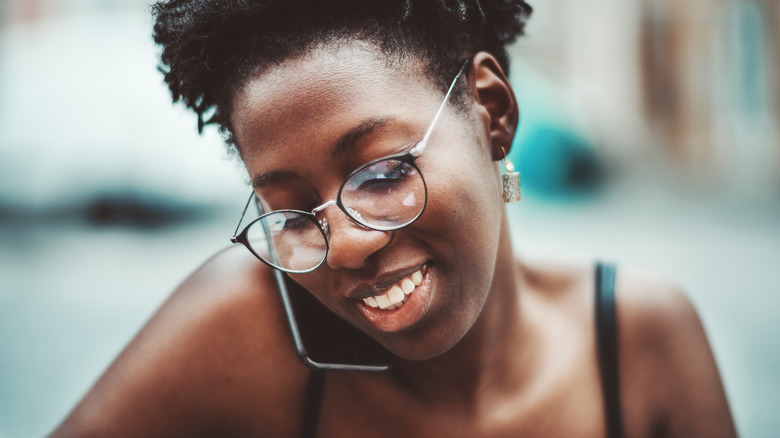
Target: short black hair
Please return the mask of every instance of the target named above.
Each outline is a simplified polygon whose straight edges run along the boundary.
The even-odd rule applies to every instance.
[[[403,58],[413,56],[422,61],[426,74],[439,88],[446,89],[452,76],[464,59],[479,51],[486,51],[495,56],[508,75],[509,61],[505,46],[521,35],[532,9],[524,0],[168,0],[155,3],[151,8],[155,19],[153,38],[162,47],[160,69],[164,74],[174,102],[181,101],[197,113],[199,133],[205,124],[218,124],[229,146],[234,146],[229,114],[234,94],[243,86],[249,77],[267,67],[304,53],[318,43],[342,39],[356,39],[370,42],[387,54]]]

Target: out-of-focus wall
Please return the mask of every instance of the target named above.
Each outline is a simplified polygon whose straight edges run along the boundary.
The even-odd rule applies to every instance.
[[[151,35],[151,17],[146,0],[5,0],[0,25],[0,179],[0,215],[66,218],[79,215],[98,220],[120,220],[123,214],[155,215],[154,209],[165,210],[160,213],[181,217],[206,213],[234,205],[230,193],[244,192],[244,176],[238,162],[229,160],[216,130],[207,128],[205,137],[197,135],[195,116],[181,105],[171,106],[169,93],[157,68],[156,50]]]
[[[780,181],[780,152],[777,126],[780,119],[776,104],[780,80],[776,68],[780,44],[777,38],[777,2],[773,0],[759,1],[722,0],[714,1],[691,1],[645,0],[642,5],[641,38],[642,69],[645,114],[656,135],[666,147],[681,169],[707,181],[725,181],[740,190],[766,190],[767,186],[777,188]]]
[[[569,107],[576,107],[580,124],[587,126],[587,135],[599,150],[628,168],[647,162],[647,158],[691,186],[735,193],[739,196],[774,197],[780,190],[780,58],[780,3],[774,0],[604,0],[583,2],[578,0],[545,0],[531,20],[527,37],[516,45],[513,52],[516,62],[529,65],[554,81],[570,101]]]

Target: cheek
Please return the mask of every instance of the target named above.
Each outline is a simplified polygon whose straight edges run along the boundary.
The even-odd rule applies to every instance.
[[[421,240],[430,242],[435,260],[445,278],[448,296],[445,305],[461,318],[473,320],[487,296],[491,284],[498,254],[503,208],[496,165],[489,159],[475,161],[462,160],[463,165],[444,167],[447,171],[430,177],[428,206],[419,224],[428,237]]]
[[[451,224],[456,233],[450,237],[454,244],[467,245],[469,250],[476,250],[475,246],[488,247],[497,233],[503,211],[500,180],[497,164],[492,161],[486,139],[475,135],[478,130],[471,121],[465,120],[461,126],[448,126],[438,143],[439,147],[431,147],[426,153],[428,157],[423,157],[428,165],[423,171],[428,187],[428,206],[435,221]]]
[[[472,259],[475,255],[482,259],[496,252],[503,208],[501,197],[499,181],[495,166],[488,158],[471,156],[460,160],[449,160],[449,165],[436,166],[444,171],[426,173],[426,180],[428,187],[428,203],[420,224],[431,234],[439,237],[447,243],[449,256],[458,259]]]

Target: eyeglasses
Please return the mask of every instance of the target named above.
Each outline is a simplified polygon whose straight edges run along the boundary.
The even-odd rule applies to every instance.
[[[252,192],[245,206],[238,224],[231,239],[231,243],[241,243],[263,262],[279,270],[289,273],[304,273],[314,271],[325,261],[328,249],[329,231],[327,218],[317,219],[316,214],[335,204],[353,221],[366,228],[379,231],[393,231],[409,226],[421,216],[427,204],[427,191],[425,181],[414,160],[425,150],[429,138],[459,78],[470,61],[466,60],[457,73],[423,138],[409,152],[383,157],[365,164],[352,172],[341,185],[336,199],[327,201],[308,212],[290,209],[276,210],[263,214],[251,222],[237,235],[238,230],[250,204],[256,195]]]

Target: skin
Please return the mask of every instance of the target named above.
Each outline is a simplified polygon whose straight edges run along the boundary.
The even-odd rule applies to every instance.
[[[387,233],[359,227],[334,206],[324,211],[331,229],[327,262],[316,271],[291,277],[334,312],[376,339],[399,358],[389,373],[328,372],[317,436],[604,437],[605,425],[594,340],[592,267],[515,260],[500,194],[499,162],[511,141],[517,124],[517,103],[507,79],[491,54],[476,53],[466,76],[467,102],[465,110],[449,103],[433,132],[428,147],[417,162],[428,184],[428,205],[420,219],[407,228]],[[299,436],[307,371],[296,356],[270,269],[240,247],[217,254],[182,284],[52,436]],[[389,63],[370,44],[341,42],[322,46],[254,76],[236,95],[231,118],[241,154],[251,178],[281,170],[298,176],[256,189],[273,208],[309,209],[335,197],[341,183],[351,170],[370,160],[406,150],[422,137],[444,95],[422,75],[421,65],[413,59]],[[653,275],[620,267],[616,284],[623,411],[626,437],[732,437],[736,435],[715,363],[696,313],[679,289]],[[427,265],[431,289],[422,310],[401,327],[371,324],[350,295],[357,288],[373,285],[384,275]],[[333,154],[338,139],[365,120],[387,121],[360,138],[350,151]]]

